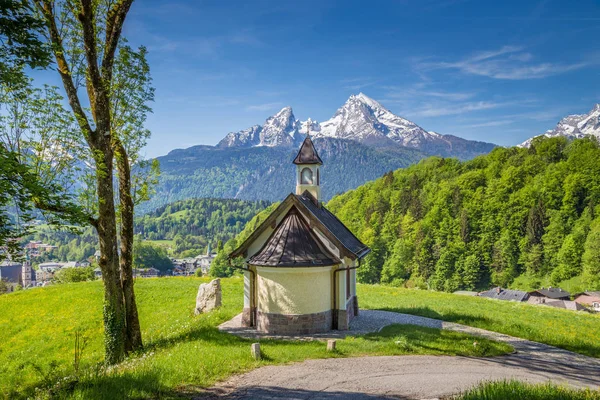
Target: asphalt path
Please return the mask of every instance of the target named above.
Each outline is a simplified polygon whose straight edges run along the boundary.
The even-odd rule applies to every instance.
[[[488,358],[437,356],[399,356],[340,358],[309,360],[291,365],[263,367],[245,374],[235,376],[209,389],[206,393],[208,397],[223,399],[281,399],[342,400],[399,399],[432,399],[448,397],[472,387],[482,381],[514,379],[535,383],[551,381],[555,383],[581,388],[600,389],[600,360],[535,342],[458,324],[393,312],[363,310],[354,327],[367,327],[371,330],[395,323],[405,323],[458,331],[509,343],[517,350],[510,355]]]

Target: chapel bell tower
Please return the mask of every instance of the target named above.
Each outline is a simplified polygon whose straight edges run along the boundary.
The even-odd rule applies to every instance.
[[[297,155],[293,162],[296,166],[296,194],[301,196],[307,189],[320,203],[321,199],[320,176],[320,167],[323,163],[318,154],[310,137],[310,134],[308,134],[303,142]]]

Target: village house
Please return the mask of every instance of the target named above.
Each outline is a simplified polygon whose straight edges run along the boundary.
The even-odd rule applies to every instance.
[[[198,266],[201,270],[203,275],[204,275],[208,274],[211,265],[217,254],[216,253],[212,253],[211,250],[210,245],[208,245],[207,252],[203,255],[199,255],[195,258],[198,262]]]
[[[542,304],[548,301],[563,300],[570,300],[570,293],[560,288],[547,287],[549,288],[544,288],[530,292],[529,293],[529,298],[528,302],[532,304]]]
[[[581,294],[576,297],[574,301],[579,304],[587,308],[592,311],[596,312],[600,312],[600,291],[589,291]]]
[[[321,201],[320,172],[321,160],[308,134],[293,162],[296,166],[296,192],[288,195],[281,203],[245,241],[229,255],[229,259],[241,256],[245,258],[244,275],[244,306],[242,316],[242,325],[255,328],[261,332],[276,334],[311,334],[336,329],[343,330],[348,329],[351,319],[358,314],[358,299],[356,293],[356,269],[360,267],[360,260],[369,253],[370,249],[354,236],[338,218],[325,208]]]
[[[566,300],[556,300],[548,299],[544,302],[539,304],[544,306],[548,306],[552,307],[565,309],[575,311],[587,311],[587,308],[585,306],[574,301]]]
[[[33,257],[37,257],[41,255],[46,252],[53,251],[51,250],[57,249],[57,246],[50,245],[39,241],[31,241],[25,245],[24,248],[29,256]]]
[[[486,291],[478,293],[480,297],[490,298],[500,300],[523,302],[528,300],[529,294],[526,292],[515,290],[504,289],[500,287],[497,287]]]
[[[41,286],[49,282],[51,282],[54,277],[54,274],[63,267],[64,263],[50,262],[40,263],[35,273],[36,277],[37,285]]]
[[[174,268],[173,271],[173,275],[177,275],[186,276],[193,275],[196,269],[199,268],[199,261],[195,258],[186,258],[184,259],[172,259],[173,264]]]
[[[151,267],[150,268],[144,269],[135,269],[134,272],[134,277],[145,278],[152,278],[159,277],[161,271],[155,268]]]
[[[68,262],[63,264],[62,267],[63,268],[77,268],[81,266],[81,263],[74,261],[70,261]]]

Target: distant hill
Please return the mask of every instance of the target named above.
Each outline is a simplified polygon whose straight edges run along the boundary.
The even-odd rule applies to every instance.
[[[245,148],[221,148],[209,146],[195,146],[190,148],[171,151],[168,155],[158,158],[161,165],[161,176],[156,195],[137,209],[141,213],[149,211],[168,203],[188,198],[211,197],[275,201],[280,200],[295,189],[295,166],[291,163],[298,149],[289,147],[270,147],[264,146]],[[388,148],[367,146],[356,141],[327,138],[320,138],[313,141],[324,163],[322,170],[322,182],[323,196],[327,199],[381,176],[386,172],[407,166],[425,157],[425,154],[417,150],[396,146]]]
[[[262,201],[255,202],[242,200],[204,198],[200,199],[189,199],[162,206],[151,213],[136,218],[134,232],[143,239],[169,248],[172,255],[179,256],[196,256],[205,252],[209,243],[215,251],[219,241],[224,243],[242,231],[247,222],[256,214],[268,206],[270,202]],[[56,231],[44,226],[39,226],[34,233],[23,239],[25,243],[30,240],[38,240],[59,247],[51,252],[45,253],[43,257],[34,259],[35,263],[51,260],[70,261],[82,261],[96,253],[98,239],[93,228],[89,227],[80,235],[65,231]]]

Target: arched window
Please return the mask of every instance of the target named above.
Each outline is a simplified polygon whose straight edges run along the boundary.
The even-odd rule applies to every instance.
[[[311,169],[307,167],[308,168],[304,168],[301,172],[301,184],[313,185],[313,173]]]

